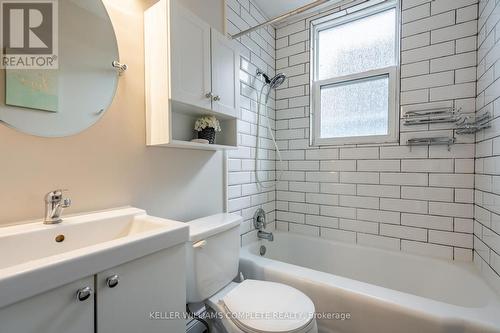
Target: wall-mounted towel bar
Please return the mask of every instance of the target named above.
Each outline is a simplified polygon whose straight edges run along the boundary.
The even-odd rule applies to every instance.
[[[463,121],[457,123],[458,128],[456,129],[456,133],[460,135],[469,134],[474,134],[480,131],[491,127],[491,122],[492,118],[491,113],[487,112],[479,116],[466,117]]]
[[[451,113],[456,112],[457,110],[453,108],[434,108],[436,109],[419,110],[413,111],[409,111],[405,113],[405,117],[409,118],[410,117],[418,117],[435,115],[439,115]]]
[[[410,146],[410,151],[413,146],[425,146],[440,145],[444,145],[448,146],[448,150],[450,150],[452,145],[456,142],[456,138],[442,137],[430,137],[426,138],[416,138],[410,139],[407,141],[407,145]]]
[[[443,123],[455,123],[456,127],[455,129],[457,135],[473,134],[487,128],[492,127],[490,123],[492,119],[491,113],[488,112],[478,116],[474,114],[463,114],[461,109],[451,108],[438,108],[425,110],[411,111],[406,112],[403,118],[405,126],[419,125]]]
[[[413,111],[409,111],[405,113],[404,118],[404,125],[409,126],[413,125],[417,125],[439,123],[453,123],[459,121],[463,117],[461,113],[461,109],[449,108],[436,108],[434,109],[423,110]]]

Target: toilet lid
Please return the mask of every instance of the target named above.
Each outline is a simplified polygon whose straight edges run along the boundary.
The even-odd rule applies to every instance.
[[[227,294],[222,300],[230,318],[234,323],[242,329],[248,332],[299,332],[310,324],[314,317],[314,305],[310,299],[304,294],[298,290],[289,286],[283,284],[265,281],[245,280]]]

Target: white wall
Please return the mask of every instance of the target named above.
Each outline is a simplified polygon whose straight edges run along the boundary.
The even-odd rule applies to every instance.
[[[457,136],[457,143],[449,151],[443,146],[409,148],[406,143],[410,137],[453,136],[452,124],[409,127],[401,126],[400,145],[376,145],[318,148],[309,146],[309,26],[311,16],[277,28],[276,68],[288,74],[287,84],[278,90],[276,103],[277,137],[283,152],[287,173],[277,192],[277,228],[320,237],[450,259],[470,261],[472,257],[473,235],[474,135]],[[402,0],[401,111],[454,106],[470,113],[475,111],[475,90],[477,14],[477,0],[452,1],[448,0]],[[333,8],[329,12],[343,12],[356,9],[353,5],[363,6],[365,1],[347,1],[340,7]]]
[[[110,109],[96,125],[78,135],[59,139],[39,138],[19,133],[5,126],[0,126],[0,150],[2,154],[0,168],[0,224],[4,225],[27,219],[42,218],[44,206],[43,197],[47,191],[58,188],[69,188],[68,196],[73,199],[73,206],[65,214],[129,205],[147,209],[151,214],[185,220],[222,211],[223,207],[223,161],[221,153],[158,148],[146,148],[145,142],[144,73],[143,48],[143,27],[142,14],[147,2],[140,0],[105,0],[104,4],[108,9],[117,34],[121,60],[129,66],[129,70],[120,80],[117,94]]]
[[[485,276],[500,292],[500,155],[500,22],[500,2],[493,0],[480,0],[479,7],[478,68],[477,72],[478,84],[477,113],[490,112],[494,117],[491,128],[476,134],[476,164],[475,195],[474,260]]]
[[[224,33],[225,25],[224,8],[225,4],[225,0],[179,0],[183,5],[194,13],[198,16],[204,19],[209,25],[217,30],[222,33]]]
[[[262,189],[257,186],[255,178],[254,158],[256,153],[257,113],[257,91],[262,85],[262,81],[256,78],[257,67],[274,76],[275,57],[275,32],[273,27],[268,27],[256,31],[239,39],[242,54],[240,75],[241,85],[241,119],[238,123],[239,127],[239,139],[240,149],[229,152],[229,174],[228,187],[229,199],[228,208],[230,212],[241,214],[244,218],[241,231],[245,239],[254,237],[252,222],[252,218],[257,208],[262,207],[266,212],[269,223],[274,221],[275,201],[275,189]],[[228,33],[234,34],[266,20],[250,0],[228,0],[226,9]],[[264,170],[260,174],[262,179],[275,179],[275,151],[266,128],[261,126],[261,142],[259,156],[261,160],[259,170]],[[270,98],[269,113],[272,128],[274,128],[274,98]],[[261,118],[261,124],[265,125],[265,120]]]

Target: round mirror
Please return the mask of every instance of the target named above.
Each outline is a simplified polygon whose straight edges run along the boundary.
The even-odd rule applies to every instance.
[[[0,121],[25,133],[46,137],[59,137],[77,134],[97,122],[112,102],[117,87],[118,70],[111,64],[119,59],[117,43],[111,20],[101,0],[49,0],[34,2],[21,2],[6,7],[2,4],[3,17],[10,19],[10,24],[3,24],[3,28],[11,31],[3,31],[3,40],[2,69],[0,69]]]

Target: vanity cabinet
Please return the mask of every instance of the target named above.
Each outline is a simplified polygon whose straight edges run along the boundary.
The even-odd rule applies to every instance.
[[[186,299],[185,252],[185,245],[182,244],[135,260],[82,279],[0,309],[0,333],[150,333],[185,332],[186,320],[181,317],[185,310]],[[85,288],[90,288],[91,292],[87,294]],[[80,297],[76,294],[80,291]]]
[[[181,315],[185,310],[185,272],[184,268],[185,262],[185,246],[181,245],[171,249],[165,250],[105,271],[96,275],[96,284],[97,296],[96,300],[97,332],[102,333],[145,333],[184,332],[186,324],[185,320],[168,317],[171,313]]]
[[[191,12],[176,0],[160,0],[146,10],[144,15],[145,45],[145,62],[147,137],[147,145],[201,149],[237,149],[237,121],[239,117],[240,83],[239,77],[240,53],[236,42],[221,34]],[[217,136],[217,145],[206,145],[189,142],[194,136],[194,123],[200,115],[213,115],[220,121],[222,132]]]
[[[0,333],[94,333],[94,293],[82,294],[82,300],[77,300],[77,291],[86,288],[90,288],[94,291],[94,276],[90,276],[74,282],[0,309]]]

